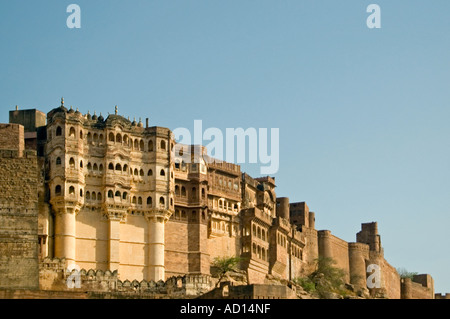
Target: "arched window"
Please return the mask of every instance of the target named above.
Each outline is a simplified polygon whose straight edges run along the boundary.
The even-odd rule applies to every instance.
[[[94,192],[92,192],[92,200],[96,200],[97,198],[96,193]]]
[[[118,133],[116,136],[116,142],[118,143],[122,143],[122,138],[120,134]]]
[[[181,218],[185,219],[186,217],[186,213],[183,209],[181,213]]]
[[[114,196],[113,192],[114,191],[110,190],[108,192],[108,198],[113,198]]]
[[[197,197],[196,188],[197,187],[193,187],[192,189],[191,196],[192,198],[196,198]]]
[[[84,190],[80,189],[80,197],[84,196],[83,195],[83,191]]]
[[[144,142],[142,139],[140,142],[140,151],[144,151]]]
[[[93,167],[93,171],[98,171],[98,167],[96,163],[94,163]]]
[[[75,162],[74,158],[70,158],[69,163],[70,168],[73,169],[75,168]]]
[[[165,150],[166,148],[166,142],[163,140],[162,139],[160,145],[162,150]]]
[[[147,206],[152,206],[152,197],[149,196],[147,199]]]
[[[152,176],[153,174],[152,170],[150,168],[148,171],[148,175],[147,173],[148,176]]]
[[[175,188],[175,194],[178,195],[179,195],[180,189],[178,185],[176,185]]]
[[[99,166],[99,171],[102,172],[103,170],[103,166],[101,163]]]
[[[97,194],[97,200],[101,201],[102,199],[102,195],[99,191]]]
[[[127,198],[127,192],[124,192],[122,197],[125,201]]]
[[[59,156],[56,160],[56,165],[61,165],[61,159]]]
[[[75,130],[72,126],[69,131],[69,137],[75,137]]]
[[[135,139],[134,142],[134,149],[137,150],[138,150],[138,145],[139,147],[138,143],[139,143],[137,139]]]
[[[202,188],[202,198],[205,198],[205,190],[206,189]]]
[[[136,204],[137,203],[137,199],[136,196],[133,196],[132,201],[133,204]]]
[[[56,136],[61,136],[62,134],[62,129],[59,125],[56,130]]]
[[[202,212],[202,220],[205,220],[206,219],[205,214],[205,212]]]
[[[121,193],[118,191],[116,191],[115,196],[115,197],[119,197],[120,198],[121,197]]]
[[[128,171],[128,167],[126,163],[123,167],[123,172],[127,172]]]
[[[109,140],[110,142],[114,142],[115,140],[114,134],[112,132],[110,133],[109,134]]]
[[[142,197],[138,197],[138,205],[142,205]]]
[[[115,169],[119,171],[122,171],[122,168],[120,164],[119,163],[117,164],[116,165]]]
[[[103,134],[100,134],[99,137],[99,143],[103,142],[104,137]]]
[[[110,170],[114,170],[114,166],[113,163],[109,163],[108,168]]]
[[[83,133],[80,129],[80,139],[83,139]]]
[[[83,168],[83,161],[80,161],[80,168]]]
[[[95,143],[98,142],[98,134],[96,133],[94,133],[93,138],[93,140]],[[90,139],[91,135],[91,133],[88,133],[88,140]]]
[[[74,186],[70,186],[69,190],[69,194],[71,195],[75,195],[75,190]]]
[[[89,161],[87,167],[88,170],[92,170],[92,165]]]
[[[128,135],[124,135],[123,140],[123,145],[124,143],[127,147],[128,145],[128,141],[129,143],[128,139]]]
[[[164,197],[160,197],[160,202],[159,200],[160,204],[161,205],[165,205],[165,201]]]
[[[160,174],[161,176],[165,176],[165,172],[164,169],[161,169]]]
[[[62,190],[60,185],[57,185],[55,188],[55,195],[57,195],[57,196],[61,195]]]
[[[86,199],[89,200],[90,200],[90,193],[88,190],[86,193]]]
[[[140,176],[144,176],[144,172],[143,169],[140,169],[140,173],[139,171],[140,175]]]
[[[135,168],[134,173],[134,175],[138,176],[139,174],[137,168]]]
[[[148,143],[148,150],[149,152],[153,151],[153,142],[151,139]]]
[[[182,186],[181,189],[181,196],[186,196],[186,190],[184,186]]]

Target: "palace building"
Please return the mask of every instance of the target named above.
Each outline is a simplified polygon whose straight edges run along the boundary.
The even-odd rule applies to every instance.
[[[275,179],[269,176],[255,178],[241,171],[241,166],[209,158],[205,147],[198,145],[178,145],[170,129],[132,121],[118,114],[118,109],[106,117],[82,113],[72,108],[65,108],[63,99],[60,106],[45,114],[37,110],[14,110],[9,113],[10,123],[0,125],[0,198],[0,219],[2,223],[0,248],[3,260],[0,269],[0,288],[34,288],[43,286],[43,277],[39,274],[44,260],[64,260],[64,267],[115,273],[120,280],[156,282],[179,276],[210,276],[212,262],[216,257],[235,256],[242,257],[239,268],[247,274],[248,283],[265,284],[269,277],[288,281],[312,271],[312,266],[319,256],[333,258],[345,272],[347,283],[366,288],[367,267],[374,263],[381,268],[381,286],[388,298],[401,298],[403,284],[395,269],[385,260],[376,222],[364,224],[352,244],[331,234],[330,230],[315,230],[315,215],[304,202],[291,203],[287,197],[277,197]],[[434,293],[431,275],[420,275],[410,290],[410,294],[432,297]],[[28,280],[17,283],[24,275]]]

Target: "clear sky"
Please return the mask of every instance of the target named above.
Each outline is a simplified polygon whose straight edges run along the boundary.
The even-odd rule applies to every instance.
[[[150,118],[150,125],[192,128],[195,119],[202,119],[204,128],[280,128],[280,170],[275,174],[278,196],[289,197],[291,201],[305,201],[316,214],[316,226],[348,241],[354,241],[361,223],[377,221],[386,258],[393,266],[434,276],[436,292],[450,292],[449,256],[450,196],[450,2],[446,0],[370,1],[354,0],[290,1],[261,0],[97,1],[0,1],[0,122],[8,122],[8,111],[19,105],[20,109],[33,108],[46,112],[59,105],[62,95],[68,108],[71,104],[82,112],[113,113],[115,104],[123,116]],[[68,29],[66,8],[71,2],[81,6],[81,29]],[[381,29],[368,29],[366,6],[376,2],[381,8]],[[259,166],[247,164],[241,168],[253,176],[259,175]]]

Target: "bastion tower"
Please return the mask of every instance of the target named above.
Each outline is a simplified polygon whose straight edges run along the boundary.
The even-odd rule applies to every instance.
[[[68,266],[118,271],[123,274],[149,280],[165,280],[165,268],[164,257],[165,243],[164,238],[165,224],[174,211],[174,162],[173,157],[174,135],[169,129],[160,127],[148,127],[148,119],[145,128],[142,122],[131,121],[118,114],[118,109],[105,119],[100,115],[82,114],[77,110],[67,109],[62,98],[61,106],[50,111],[47,115],[46,169],[51,209],[54,217],[54,257],[65,258]]]

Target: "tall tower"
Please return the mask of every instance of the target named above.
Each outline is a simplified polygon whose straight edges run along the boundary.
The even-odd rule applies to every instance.
[[[124,275],[123,279],[129,278],[134,279],[139,278],[156,281],[165,279],[164,248],[164,238],[165,224],[174,210],[174,167],[172,151],[174,144],[174,135],[168,128],[143,126],[141,120],[132,122],[118,114],[118,108],[105,119],[101,116],[87,114],[83,115],[78,111],[65,108],[62,99],[61,106],[48,112],[46,159],[49,167],[48,180],[50,199],[55,220],[55,257],[66,258],[67,266],[79,263],[84,267],[115,270]]]
[[[75,264],[76,260],[76,217],[83,205],[83,191],[85,184],[84,176],[79,168],[83,166],[83,160],[82,156],[83,144],[79,137],[80,127],[82,123],[82,116],[80,112],[76,112],[72,109],[68,110],[64,107],[64,101],[62,98],[60,107],[53,110],[48,114],[47,137],[46,158],[49,171],[49,179],[48,183],[50,191],[50,203],[53,209],[55,230],[54,247],[55,257],[65,258],[68,266]]]

